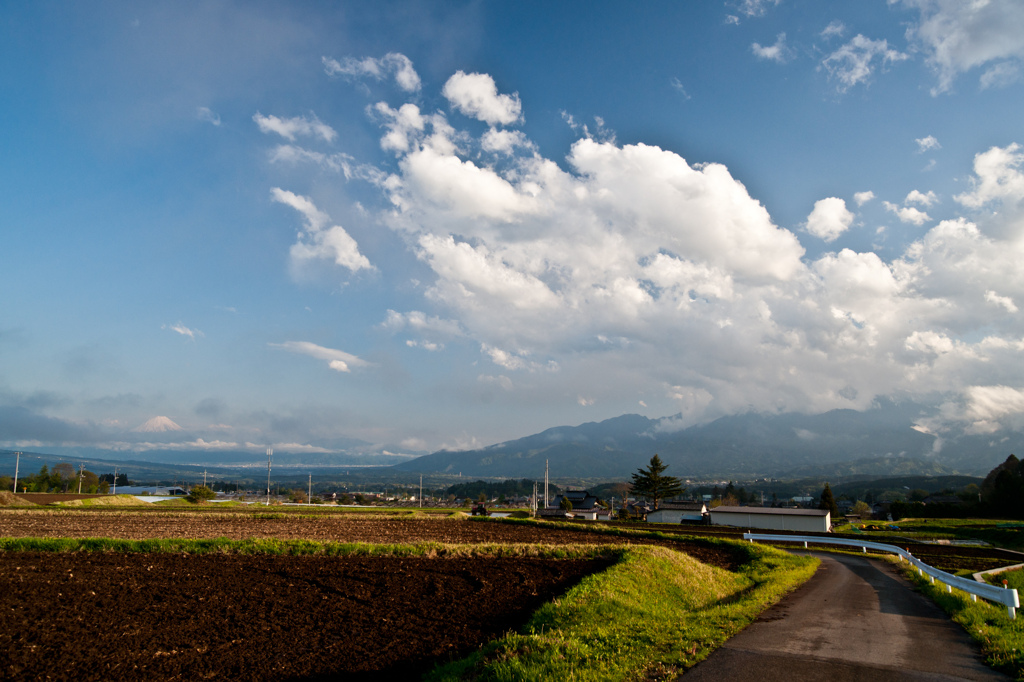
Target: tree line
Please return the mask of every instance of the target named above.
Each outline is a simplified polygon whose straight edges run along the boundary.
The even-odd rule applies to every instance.
[[[19,477],[17,484],[19,492],[60,493],[77,493],[81,481],[81,493],[86,494],[108,493],[115,482],[119,486],[130,485],[127,474],[108,473],[100,475],[88,470],[80,470],[70,463],[62,462],[55,465],[52,469],[43,463],[38,473]],[[14,482],[12,476],[0,476],[0,490],[12,490]]]

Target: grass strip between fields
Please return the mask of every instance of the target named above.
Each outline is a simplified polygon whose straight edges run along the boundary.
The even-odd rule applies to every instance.
[[[946,586],[938,582],[932,584],[927,576],[921,576],[908,564],[899,562],[894,558],[890,558],[908,580],[921,592],[938,604],[953,620],[961,625],[980,645],[988,665],[1019,680],[1024,679],[1024,620],[1018,612],[1018,619],[1011,620],[1005,606],[989,603],[979,598],[977,602],[972,602],[969,594],[954,588],[952,592],[948,592]]]
[[[265,539],[234,540],[226,538],[200,539],[153,539],[137,540],[102,538],[21,538],[0,537],[0,552],[83,552],[92,551],[132,553],[234,554],[300,556],[308,555],[331,556],[459,557],[531,557],[553,559],[619,558],[626,550],[622,546],[573,544],[559,545],[515,544],[451,544],[436,542],[381,544],[375,543]]]
[[[701,563],[682,553],[661,546],[630,546],[619,562],[602,572],[587,577],[563,596],[538,610],[523,630],[486,644],[469,657],[437,668],[423,679],[433,682],[451,682],[463,680],[648,680],[671,679],[700,661],[785,595],[807,580],[818,567],[818,558],[791,555],[768,546],[739,544],[750,558],[737,573]]]

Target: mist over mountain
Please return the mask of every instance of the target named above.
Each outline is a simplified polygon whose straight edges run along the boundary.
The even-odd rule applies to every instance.
[[[933,435],[920,425],[934,415],[935,410],[914,403],[885,403],[868,411],[836,410],[816,415],[751,413],[724,417],[706,424],[677,428],[682,416],[652,419],[638,415],[625,415],[600,422],[552,428],[537,434],[475,450],[438,452],[397,465],[396,469],[413,472],[458,474],[485,477],[542,477],[547,459],[553,477],[601,478],[625,478],[658,453],[674,475],[684,477],[795,477],[842,472],[846,475],[933,475],[958,473],[982,475],[1013,451],[1024,451],[1023,435],[1009,430],[983,435],[954,432]]]

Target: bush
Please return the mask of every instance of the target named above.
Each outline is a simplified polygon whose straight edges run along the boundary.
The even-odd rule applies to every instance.
[[[189,502],[196,503],[202,503],[215,498],[216,494],[213,490],[206,486],[197,485],[192,488],[189,494],[186,498]]]

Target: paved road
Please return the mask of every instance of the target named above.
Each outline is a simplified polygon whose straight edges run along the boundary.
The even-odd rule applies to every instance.
[[[800,682],[804,680],[827,680],[831,682],[890,680],[1009,680],[983,664],[979,649],[958,624],[952,622],[934,603],[914,591],[887,563],[855,556],[808,552],[822,559],[821,567],[809,581],[759,617],[754,623],[680,678],[687,682],[741,680]]]

